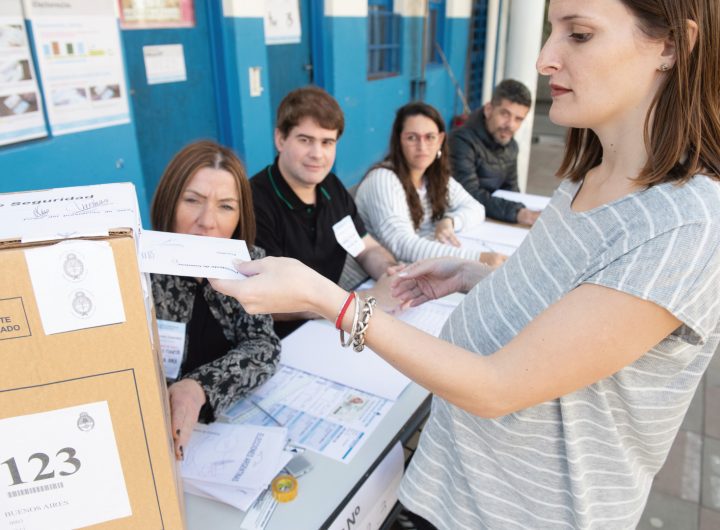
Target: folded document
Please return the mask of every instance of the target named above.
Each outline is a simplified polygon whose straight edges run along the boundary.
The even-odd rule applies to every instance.
[[[287,440],[287,429],[280,427],[265,427],[219,423],[207,425],[197,424],[185,452],[185,458],[181,469],[186,492],[215,499],[245,511],[270,483],[295,454],[284,450]]]

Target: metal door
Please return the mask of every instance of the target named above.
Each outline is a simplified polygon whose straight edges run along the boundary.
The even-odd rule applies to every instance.
[[[144,178],[148,195],[152,196],[165,167],[175,153],[185,145],[197,139],[211,139],[224,142],[222,131],[223,125],[218,115],[218,104],[222,87],[218,80],[222,58],[217,53],[222,50],[220,33],[215,29],[221,22],[222,15],[215,0],[195,0],[195,27],[189,28],[123,30],[122,35],[129,78],[131,98]],[[182,44],[188,80],[183,81],[148,85],[143,56],[144,45]]]
[[[291,44],[272,44],[267,46],[268,68],[270,91],[270,97],[273,125],[277,108],[281,100],[292,90],[312,83],[321,84],[320,80],[314,74],[313,55],[312,51],[314,45],[312,32],[314,25],[311,20],[318,6],[316,0],[298,0],[301,29],[300,42]]]

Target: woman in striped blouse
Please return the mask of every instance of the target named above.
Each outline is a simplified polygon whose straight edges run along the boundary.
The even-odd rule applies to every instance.
[[[499,265],[506,258],[499,254],[462,247],[455,233],[484,221],[485,216],[484,207],[465,191],[463,187],[451,177],[444,120],[435,108],[422,102],[412,102],[398,109],[392,128],[389,151],[385,160],[373,167],[360,184],[356,196],[358,210],[369,232],[399,260],[410,262],[429,257],[453,256],[479,260],[490,265]]]
[[[454,258],[434,259],[409,266],[396,284],[395,294],[416,303],[454,291],[470,291],[445,324],[439,340],[376,310],[367,323],[368,301],[346,304],[346,292],[294,262],[265,260],[237,265],[250,279],[213,285],[240,300],[248,311],[313,311],[332,320],[434,394],[432,411],[398,494],[404,506],[432,526],[451,529],[516,528],[634,528],[639,522],[654,476],[663,464],[701,378],[720,342],[720,2],[713,0],[550,0],[548,18],[553,28],[536,64],[540,73],[548,76],[552,95],[551,120],[571,128],[560,172],[565,178],[525,240],[503,266],[483,278],[477,262]],[[360,325],[354,322],[354,305],[362,307]]]

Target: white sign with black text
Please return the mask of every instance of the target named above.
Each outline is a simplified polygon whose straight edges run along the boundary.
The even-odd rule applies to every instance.
[[[107,401],[104,401],[0,420],[0,527],[16,530],[63,529],[80,528],[132,515]]]

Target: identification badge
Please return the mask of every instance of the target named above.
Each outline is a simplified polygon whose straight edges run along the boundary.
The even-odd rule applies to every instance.
[[[0,420],[0,527],[24,530],[81,528],[132,515],[107,401],[102,401],[83,405]]]
[[[360,237],[350,216],[348,214],[340,221],[336,223],[332,227],[337,241],[351,256],[356,257],[365,249],[364,243]]]
[[[183,358],[185,343],[186,324],[183,323],[157,319],[157,321],[161,352],[163,360],[165,375],[167,379],[174,380],[178,378]]]

